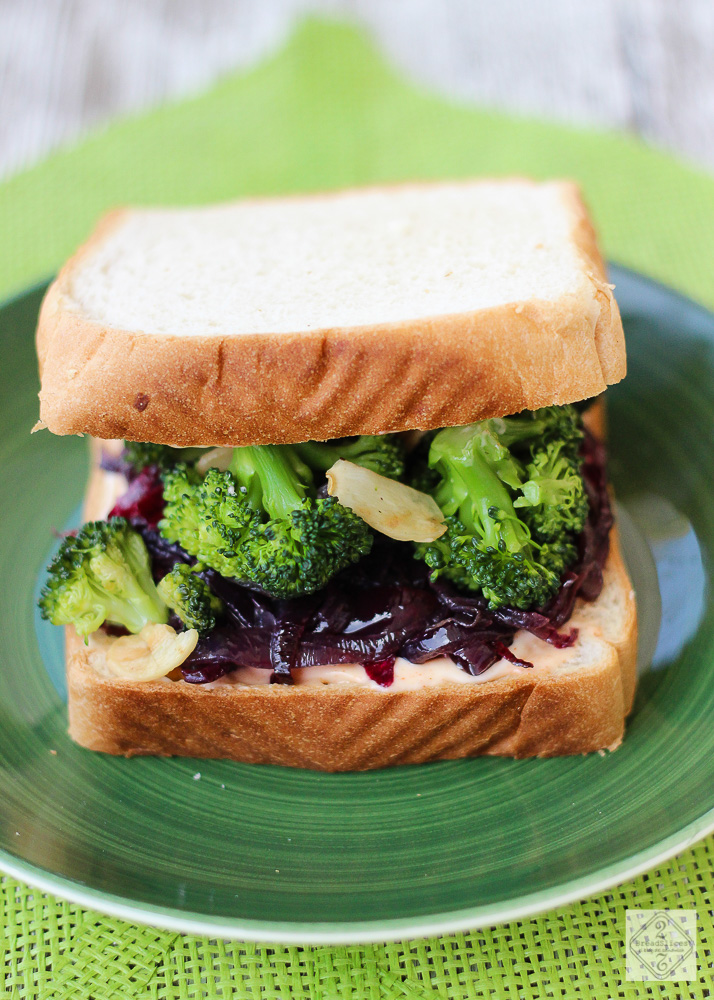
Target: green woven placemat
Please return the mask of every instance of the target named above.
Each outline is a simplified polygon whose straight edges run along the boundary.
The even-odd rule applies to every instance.
[[[576,177],[583,185],[610,257],[657,277],[714,307],[714,179],[628,137],[581,131],[474,110],[420,91],[397,77],[359,32],[342,26],[308,20],[281,53],[244,75],[227,79],[202,97],[117,124],[0,186],[0,296],[8,295],[52,273],[88,232],[99,213],[116,203],[197,203],[255,193],[274,193],[406,178],[511,173]],[[207,997],[371,1000],[490,997],[533,998],[708,996],[714,962],[714,837],[667,864],[609,893],[533,919],[462,935],[379,946],[305,948],[224,943],[132,926],[79,908],[8,879],[0,880],[0,996],[23,998],[202,998]],[[625,908],[697,908],[699,920],[699,982],[675,984],[625,983],[624,940]]]

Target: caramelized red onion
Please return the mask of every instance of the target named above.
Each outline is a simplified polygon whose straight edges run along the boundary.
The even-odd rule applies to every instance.
[[[116,502],[109,514],[110,517],[119,516],[130,520],[139,519],[154,529],[162,516],[164,507],[163,486],[158,469],[153,466],[148,466],[132,478],[126,491]]]

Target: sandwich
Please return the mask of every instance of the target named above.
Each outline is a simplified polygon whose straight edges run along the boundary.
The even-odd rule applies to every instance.
[[[39,426],[54,433],[90,435],[92,463],[82,526],[64,535],[39,600],[43,617],[65,628],[70,736],[83,747],[112,754],[180,755],[341,771],[480,755],[549,756],[613,750],[620,744],[634,695],[637,632],[634,595],[619,549],[606,461],[603,391],[626,375],[622,323],[586,208],[572,183],[505,179],[404,185],[240,202],[203,208],[119,210],[107,216],[47,290],[36,335],[41,382]]]

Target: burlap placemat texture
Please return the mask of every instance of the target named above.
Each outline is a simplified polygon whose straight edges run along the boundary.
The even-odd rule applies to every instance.
[[[0,295],[4,298],[52,274],[88,233],[102,211],[119,204],[198,204],[254,194],[290,192],[407,179],[513,174],[576,178],[584,188],[608,257],[659,279],[714,308],[714,178],[626,135],[582,130],[485,111],[437,97],[401,79],[358,29],[311,19],[303,23],[281,51],[249,71],[223,80],[205,95],[114,124],[0,186]],[[237,1000],[424,1000],[428,998],[555,998],[708,997],[714,977],[714,838],[709,838],[666,864],[614,890],[534,918],[475,932],[382,945],[303,947],[222,942],[131,925],[45,895],[9,878],[0,878],[0,997],[110,1000],[147,997],[162,1000],[227,997]],[[629,908],[696,908],[699,920],[699,981],[677,983],[625,982],[625,910]]]

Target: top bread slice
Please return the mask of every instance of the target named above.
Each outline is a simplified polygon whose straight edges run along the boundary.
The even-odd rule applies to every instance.
[[[625,350],[621,321],[585,207],[574,184],[513,179],[419,184],[274,199],[256,199],[211,208],[120,210],[107,217],[49,287],[36,333],[42,381],[40,419],[55,434],[82,433],[184,446],[279,443],[445,426],[595,396],[625,375]]]

